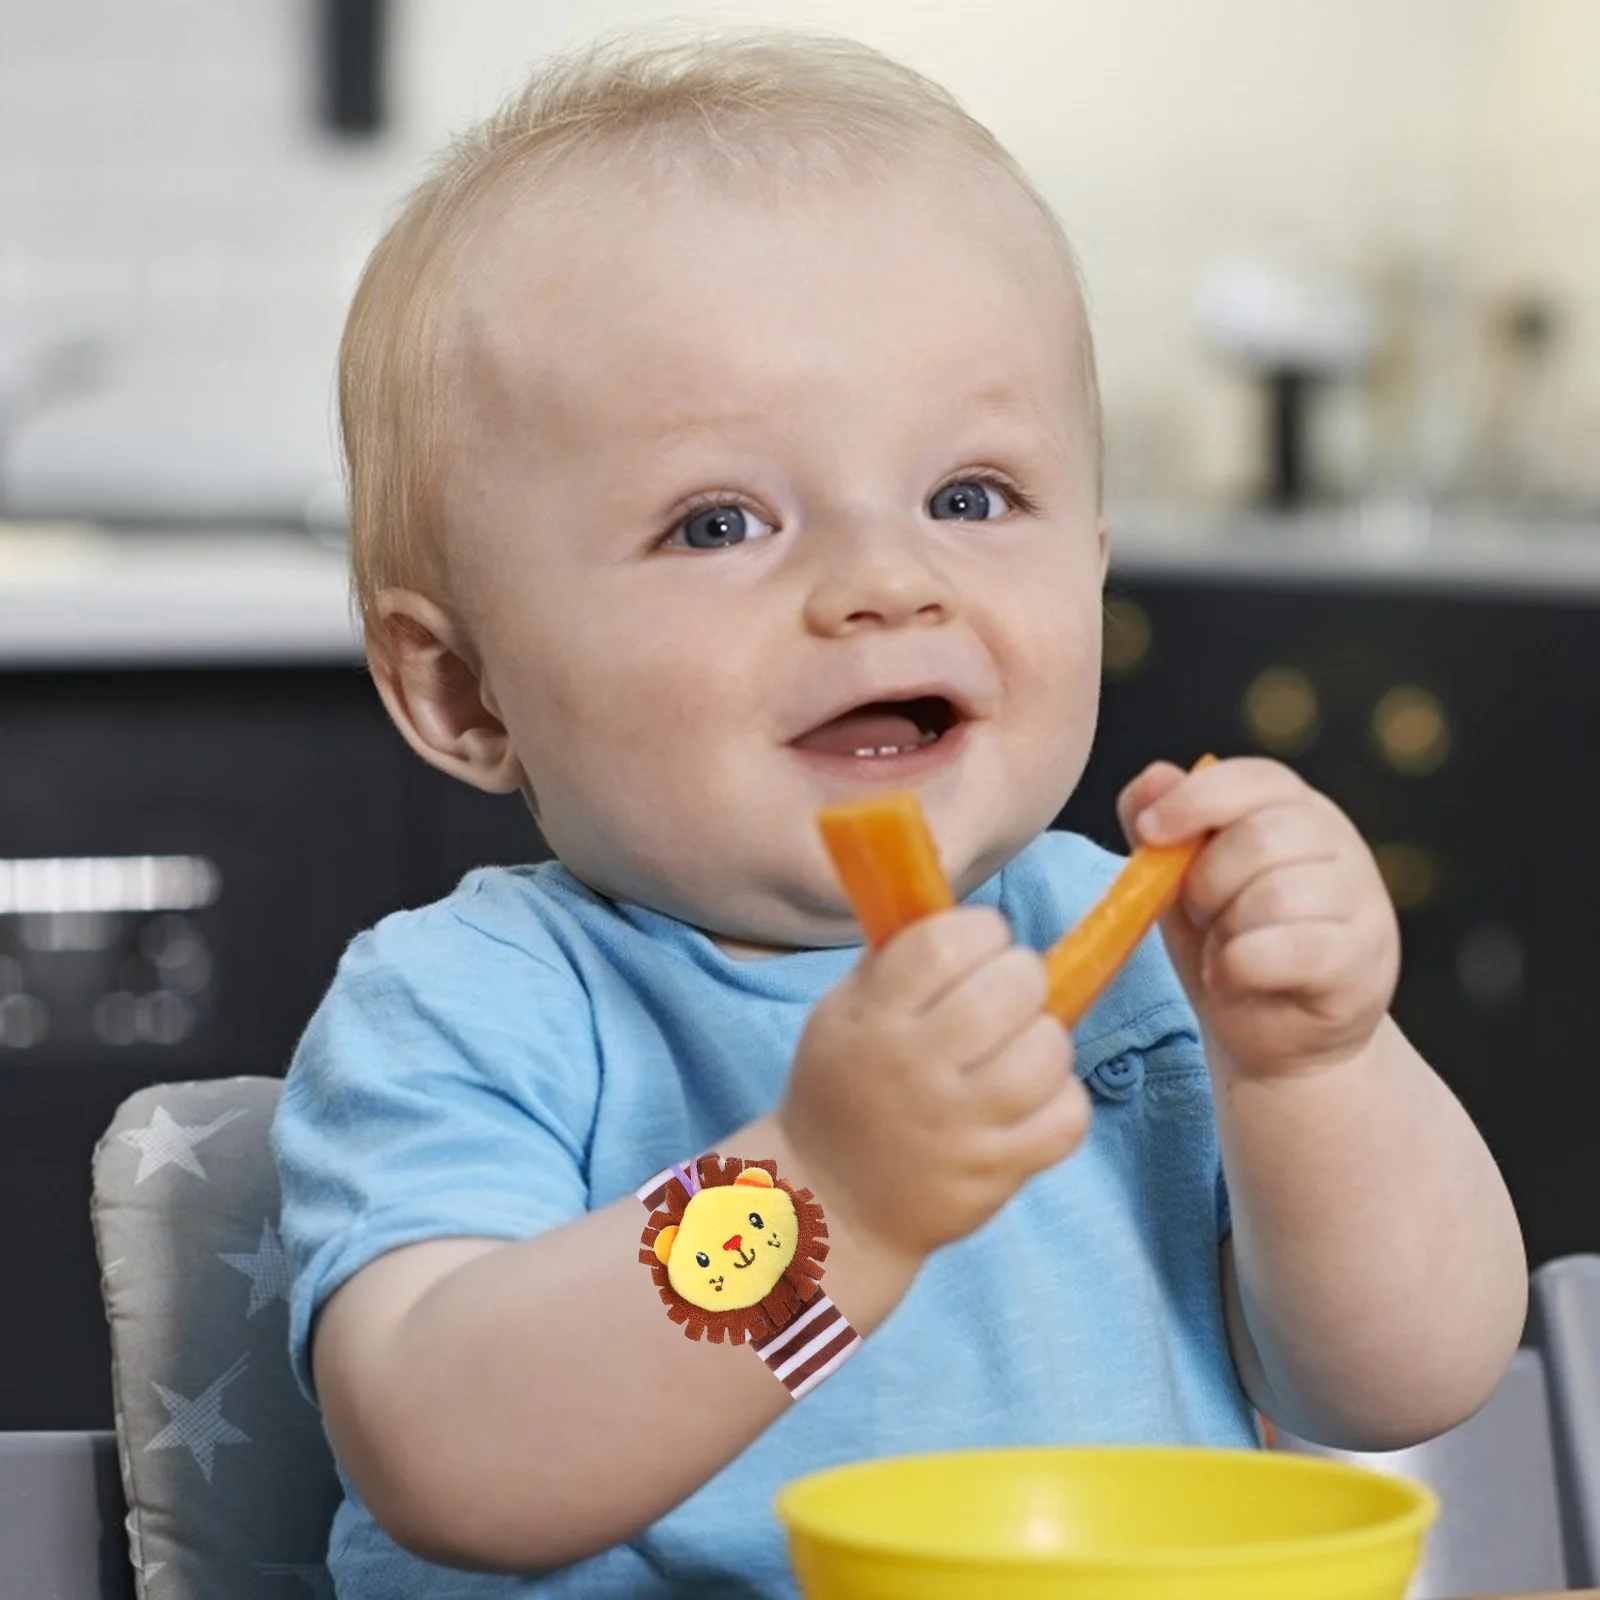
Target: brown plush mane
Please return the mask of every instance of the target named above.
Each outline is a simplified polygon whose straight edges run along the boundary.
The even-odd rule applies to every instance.
[[[719,1159],[714,1151],[698,1159],[698,1174],[703,1188],[729,1186],[746,1167],[761,1167],[793,1201],[798,1224],[798,1243],[793,1257],[769,1295],[753,1306],[716,1313],[690,1304],[671,1287],[667,1265],[658,1260],[653,1246],[662,1227],[682,1222],[689,1198],[678,1178],[668,1181],[663,1206],[653,1211],[641,1238],[640,1261],[649,1268],[671,1321],[683,1325],[689,1338],[738,1344],[774,1333],[788,1324],[819,1291],[828,1230],[821,1209],[809,1189],[797,1189],[777,1175],[774,1160]]]

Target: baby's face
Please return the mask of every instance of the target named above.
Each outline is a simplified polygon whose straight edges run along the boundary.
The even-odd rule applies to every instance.
[[[1097,706],[1103,549],[1077,301],[1042,218],[1000,177],[932,161],[890,178],[778,198],[739,195],[687,176],[637,191],[598,183],[577,203],[528,202],[495,225],[487,256],[473,263],[449,360],[454,390],[445,499],[451,570],[491,706],[507,726],[552,849],[598,891],[679,917],[738,947],[814,946],[857,936],[813,822],[821,806],[885,790],[917,790],[958,895],[970,891],[1051,820],[1087,761]]]

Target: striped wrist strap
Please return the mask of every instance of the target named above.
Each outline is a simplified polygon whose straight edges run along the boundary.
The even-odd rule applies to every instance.
[[[861,1347],[862,1338],[820,1287],[803,1312],[777,1332],[750,1341],[751,1347],[795,1401],[801,1398],[846,1362]],[[670,1167],[652,1176],[635,1191],[638,1199],[652,1212],[664,1205],[668,1186],[677,1176]]]

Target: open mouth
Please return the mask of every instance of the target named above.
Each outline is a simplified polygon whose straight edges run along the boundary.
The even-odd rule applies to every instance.
[[[855,708],[810,731],[794,742],[796,748],[823,754],[849,756],[865,760],[888,759],[922,750],[937,743],[963,719],[954,704],[944,696],[926,696],[903,700],[871,702]]]

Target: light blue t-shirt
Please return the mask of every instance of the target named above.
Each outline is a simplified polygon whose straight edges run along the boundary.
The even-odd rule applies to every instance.
[[[308,1333],[317,1310],[342,1282],[386,1250],[446,1234],[524,1238],[603,1206],[776,1106],[807,1014],[858,958],[857,946],[736,961],[695,930],[651,910],[605,900],[551,864],[473,872],[442,902],[391,916],[352,943],[292,1062],[275,1130],[292,1274],[291,1343],[297,1374],[309,1393]],[[1077,1030],[1077,1067],[1094,1096],[1092,1131],[1073,1157],[1033,1179],[979,1231],[929,1257],[907,1296],[850,1362],[787,1412],[726,1469],[633,1541],[559,1571],[531,1577],[457,1573],[422,1562],[390,1541],[348,1486],[328,1555],[342,1600],[481,1600],[485,1597],[764,1597],[794,1593],[771,1501],[781,1485],[807,1471],[874,1455],[1017,1443],[1158,1442],[1253,1447],[1258,1435],[1227,1352],[1217,1250],[1227,1222],[1209,1083],[1193,1016],[1157,938],[1149,938]],[[1041,949],[1079,918],[1113,875],[1118,860],[1079,837],[1053,832],[1036,840],[968,900],[1000,908],[1020,941]],[[529,1373],[530,1382],[564,1383],[562,1373]],[[640,1294],[655,1294],[642,1265]]]

